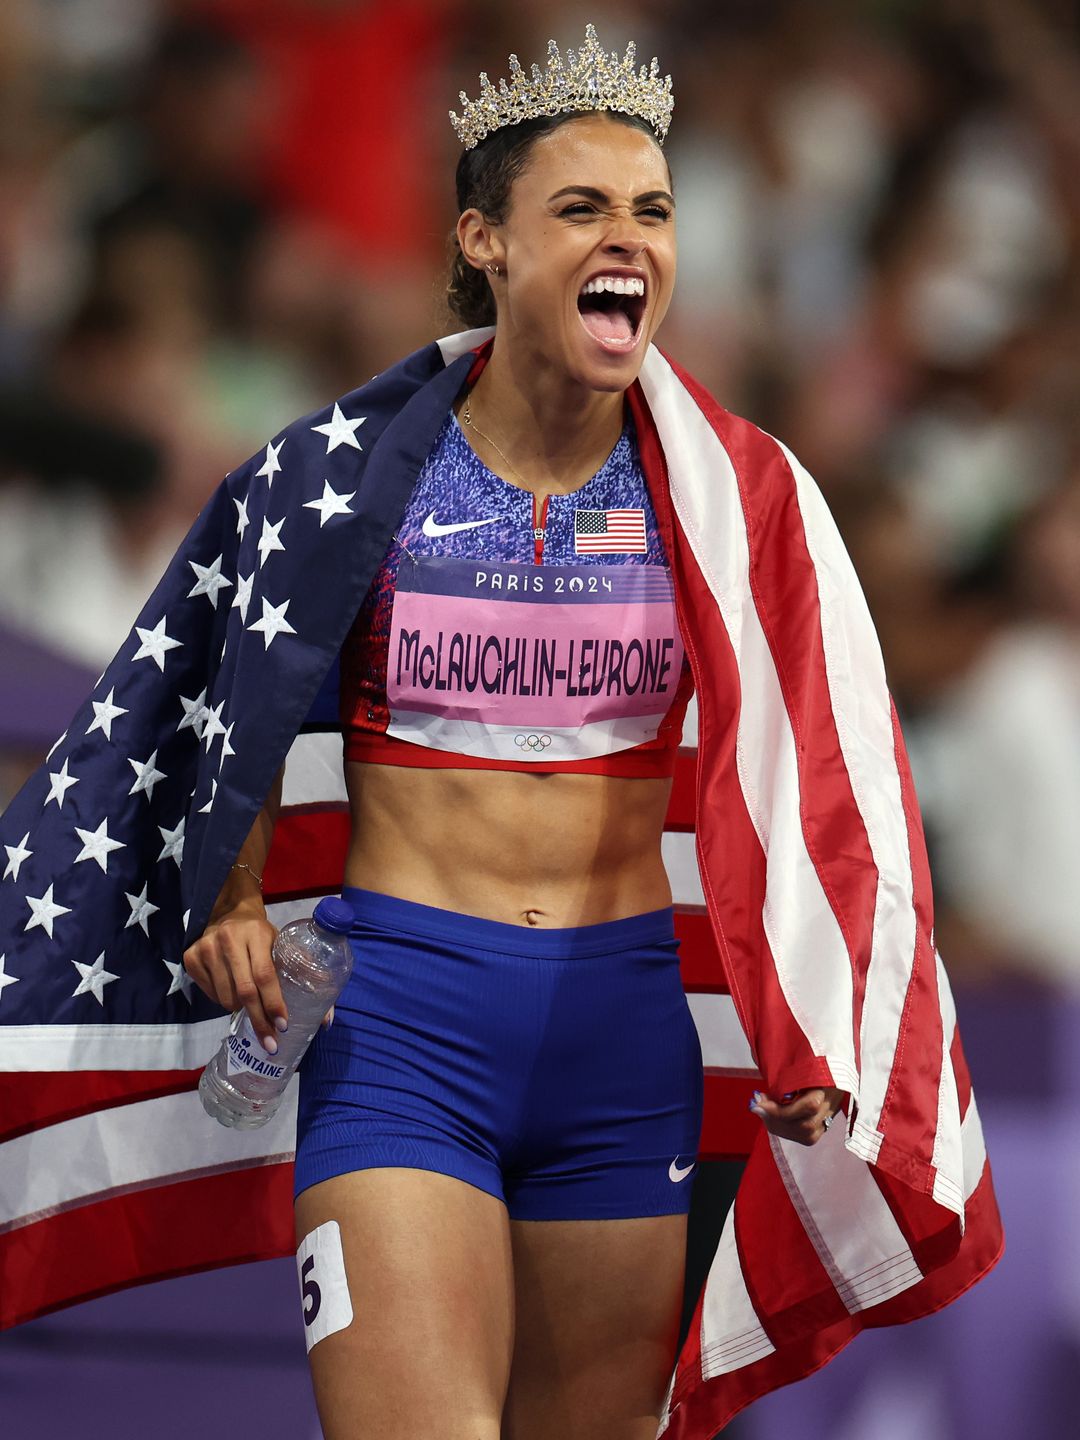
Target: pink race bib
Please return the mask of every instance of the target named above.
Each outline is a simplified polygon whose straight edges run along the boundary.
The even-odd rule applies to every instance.
[[[539,566],[454,559],[409,557],[399,569],[392,615],[387,675],[388,734],[432,748],[488,758],[575,761],[626,749],[654,739],[675,695],[683,665],[683,648],[676,621],[670,572],[666,567],[637,565]]]

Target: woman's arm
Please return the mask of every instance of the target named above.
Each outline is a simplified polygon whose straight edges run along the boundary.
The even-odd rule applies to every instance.
[[[284,769],[280,770],[215,903],[204,934],[184,953],[184,967],[206,995],[228,1010],[246,1009],[259,1040],[270,1054],[277,1050],[276,1032],[287,1028],[287,1012],[270,954],[277,930],[267,918],[260,885],[280,807]]]

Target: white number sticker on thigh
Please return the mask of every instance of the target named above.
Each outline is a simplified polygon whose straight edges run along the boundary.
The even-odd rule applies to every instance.
[[[296,1256],[305,1329],[305,1339],[307,1351],[324,1338],[347,1327],[353,1320],[353,1312],[343,1255],[339,1225],[337,1221],[329,1221],[310,1232],[300,1245]]]

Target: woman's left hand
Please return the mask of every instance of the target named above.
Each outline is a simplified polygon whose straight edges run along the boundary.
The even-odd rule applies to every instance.
[[[785,1103],[781,1103],[760,1092],[755,1093],[750,1109],[759,1116],[771,1134],[805,1145],[813,1145],[820,1141],[833,1118],[843,1107],[847,1093],[838,1089],[821,1087],[799,1091]]]

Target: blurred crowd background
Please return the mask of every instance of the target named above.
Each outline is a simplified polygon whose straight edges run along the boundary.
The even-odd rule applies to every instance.
[[[455,328],[443,297],[457,147],[445,114],[482,68],[502,76],[508,52],[541,58],[548,35],[575,46],[589,18],[612,49],[632,38],[675,76],[676,109],[668,148],[678,203],[680,285],[660,340],[728,406],[785,439],[816,477],[836,515],[869,597],[911,753],[932,852],[939,950],[963,994],[1005,996],[1013,1013],[1070,1004],[1080,987],[1080,12],[1076,0],[675,0],[656,3],[460,0],[2,0],[0,33],[0,802],[40,757],[118,644],[210,489],[289,420],[351,389],[409,350]],[[992,1433],[920,1427],[921,1437]]]

